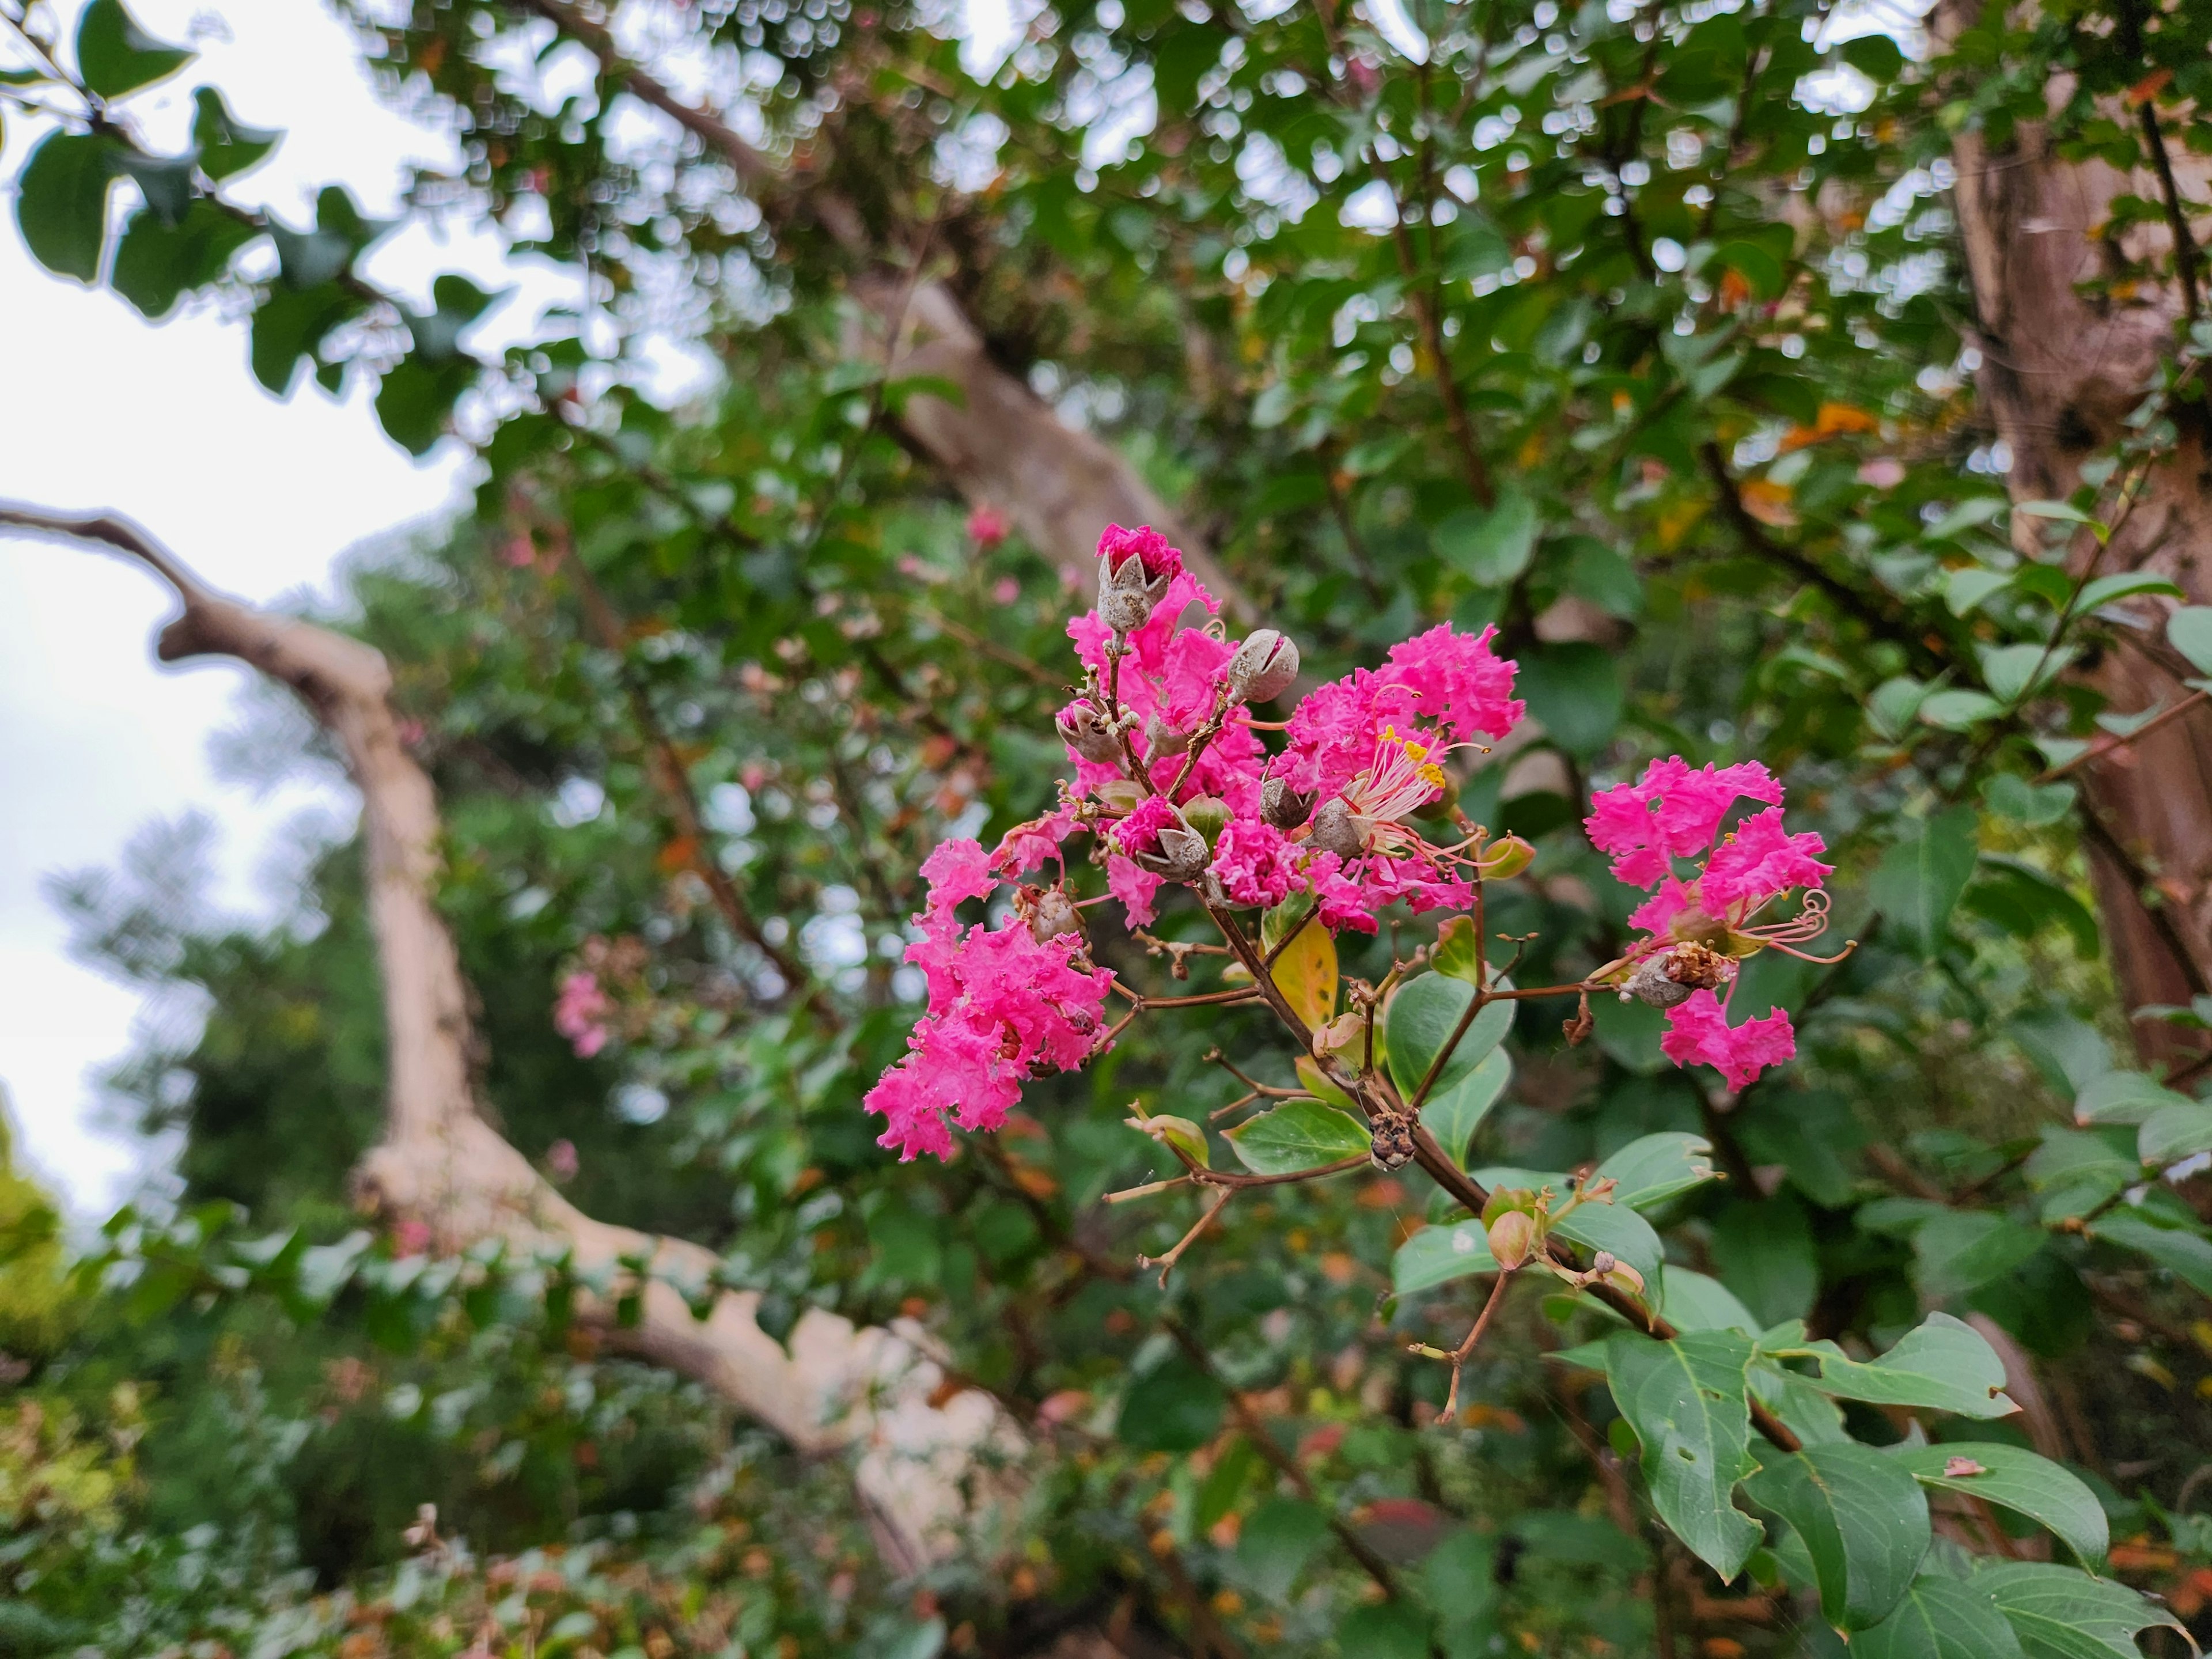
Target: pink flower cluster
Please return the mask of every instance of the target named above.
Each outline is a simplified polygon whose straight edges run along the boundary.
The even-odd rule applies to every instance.
[[[924,938],[908,947],[906,959],[921,969],[927,982],[927,1011],[909,1038],[908,1056],[887,1071],[865,1098],[866,1109],[887,1119],[879,1144],[898,1149],[904,1162],[926,1151],[943,1158],[951,1153],[951,1126],[969,1130],[999,1128],[1028,1080],[1042,1071],[1080,1067],[1102,1045],[1102,1006],[1112,975],[1085,961],[1082,935],[1072,927],[1040,940],[1031,920],[1017,912],[995,928],[960,925],[954,912],[963,900],[989,897],[1000,885],[993,867],[1010,856],[1005,848],[996,860],[972,840],[955,840],[939,846],[921,866],[929,885],[924,912],[917,920]]]
[[[588,1059],[597,1055],[605,1046],[611,1034],[605,1021],[614,1007],[592,973],[583,971],[568,975],[562,981],[553,1013],[553,1024],[557,1033],[570,1041],[574,1052],[580,1058]]]
[[[1611,855],[1616,878],[1651,893],[1631,916],[1631,925],[1647,933],[1624,962],[1632,984],[1666,963],[1710,963],[1702,972],[1723,975],[1723,990],[1676,975],[1674,981],[1696,987],[1670,1007],[1662,1049],[1679,1065],[1708,1063],[1721,1071],[1732,1088],[1742,1089],[1765,1069],[1795,1054],[1794,1030],[1784,1010],[1731,1026],[1727,1003],[1738,958],[1770,945],[1788,951],[1826,927],[1824,879],[1832,868],[1817,860],[1826,845],[1817,832],[1790,833],[1784,825],[1782,785],[1758,762],[1695,769],[1679,756],[1652,762],[1639,781],[1596,793],[1584,828],[1598,849]],[[1801,887],[1808,892],[1803,914],[1794,921],[1763,923],[1756,918],[1770,902]],[[1739,798],[1766,804],[1723,837],[1720,827]]]

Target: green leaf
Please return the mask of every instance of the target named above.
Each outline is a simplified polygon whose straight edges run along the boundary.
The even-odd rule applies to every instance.
[[[414,356],[425,364],[436,367],[463,359],[459,337],[511,289],[492,294],[481,289],[465,277],[450,273],[439,276],[433,283],[434,310],[427,313],[404,313],[415,344]]]
[[[1808,1448],[1796,1454],[1771,1458],[1745,1485],[1749,1496],[1794,1527],[1813,1560],[1823,1617],[1834,1627],[1855,1631],[1879,1622],[1896,1607],[1912,1582],[1932,1539],[1928,1502],[1910,1472],[1871,1447],[1846,1442]]]
[[[1240,1159],[1256,1175],[1279,1175],[1320,1166],[1370,1152],[1371,1139],[1369,1130],[1346,1113],[1316,1100],[1289,1100],[1225,1133]]]
[[[1808,1314],[1820,1287],[1820,1271],[1810,1223],[1801,1203],[1785,1193],[1768,1200],[1737,1198],[1721,1212],[1714,1224],[1714,1258],[1719,1276],[1766,1326]]]
[[[1738,240],[1723,244],[1715,253],[1715,261],[1721,266],[1735,271],[1750,285],[1760,300],[1770,301],[1780,296],[1785,276],[1781,264],[1767,250],[1752,242]]]
[[[318,196],[315,228],[295,232],[271,216],[270,234],[276,247],[283,282],[295,290],[313,289],[331,282],[348,270],[352,262],[399,222],[365,219],[343,188],[330,185]]]
[[[1972,807],[1956,807],[1922,823],[1911,838],[1900,841],[1884,855],[1871,884],[1870,894],[1875,906],[1916,943],[1923,957],[1933,957],[1942,941],[1952,911],[1973,872],[1976,861],[1977,814]]]
[[[1337,1633],[1339,1650],[1346,1655],[1360,1655],[1362,1659],[1429,1659],[1431,1648],[1427,1616],[1407,1603],[1386,1601],[1358,1607],[1346,1616]]]
[[[1426,1599],[1444,1626],[1465,1627],[1487,1618],[1500,1594],[1496,1575],[1496,1546],[1489,1538],[1468,1527],[1447,1534],[1422,1565],[1421,1579]]]
[[[1990,1599],[1978,1593],[1972,1584],[1930,1572],[1917,1577],[1895,1610],[1885,1620],[1856,1634],[1850,1644],[1850,1659],[2027,1659],[2013,1628]]]
[[[418,459],[428,453],[443,434],[454,404],[476,379],[478,365],[465,357],[433,364],[418,351],[386,370],[374,403],[379,419],[387,435]]]
[[[1930,1218],[1912,1237],[1922,1293],[1933,1301],[1947,1301],[1987,1285],[2017,1268],[2043,1247],[2043,1232],[1992,1212],[1947,1210]]]
[[[143,210],[133,214],[118,241],[109,277],[114,290],[152,320],[168,315],[181,296],[217,281],[227,273],[233,256],[256,235],[252,229],[233,220],[204,198],[193,199],[179,225],[166,226],[158,216]]]
[[[1663,1244],[1656,1233],[1638,1212],[1619,1205],[1593,1202],[1579,1205],[1553,1224],[1553,1234],[1583,1247],[1586,1255],[1601,1249],[1637,1270],[1645,1282],[1647,1303],[1662,1296]],[[1565,1177],[1554,1177],[1559,1190],[1565,1191]]]
[[[1478,1220],[1469,1219],[1447,1226],[1428,1226],[1413,1234],[1395,1254],[1392,1268],[1394,1293],[1401,1297],[1474,1274],[1497,1272],[1497,1263],[1488,1245],[1485,1230]]]
[[[2166,641],[2202,673],[2212,674],[2212,606],[2188,606],[2178,609],[2167,618]]]
[[[1954,690],[1932,692],[1919,704],[1918,715],[1923,723],[1948,730],[1962,731],[2002,712],[2003,705],[1997,699],[1981,691],[1968,690]]]
[[[255,311],[252,325],[250,364],[254,376],[267,390],[279,397],[288,397],[295,380],[300,358],[314,352],[328,332],[358,313],[361,302],[332,283],[298,291],[281,289],[272,292]]]
[[[1661,1312],[1679,1331],[1735,1330],[1755,1337],[1763,1327],[1729,1288],[1711,1277],[1676,1265],[1666,1269]]]
[[[89,284],[98,281],[106,229],[106,202],[117,170],[117,142],[104,135],[54,132],[33,149],[19,177],[16,213],[20,230],[30,252],[48,270]]]
[[[2075,1097],[2075,1121],[2083,1124],[2143,1124],[2159,1111],[2175,1106],[2193,1104],[2188,1097],[2168,1089],[2144,1073],[2122,1071],[2107,1073],[2083,1087]]]
[[[2160,1226],[2137,1210],[2124,1208],[2115,1210],[2089,1224],[2088,1232],[2094,1237],[2136,1250],[2203,1294],[2212,1297],[2212,1243],[2197,1231]]]
[[[1117,1438],[1132,1450],[1181,1453],[1194,1450],[1211,1440],[1218,1429],[1226,1402],[1225,1390],[1212,1376],[1177,1353],[1129,1385],[1117,1421]]]
[[[193,92],[196,111],[191,136],[198,169],[210,179],[220,181],[246,172],[266,158],[283,136],[282,130],[252,128],[235,120],[217,89],[203,86]]]
[[[1388,1068],[1402,1097],[1409,1102],[1475,998],[1474,988],[1462,980],[1437,973],[1425,973],[1402,982],[1391,995],[1382,1012]],[[1487,1003],[1475,1017],[1437,1075],[1431,1097],[1458,1085],[1499,1045],[1512,1024],[1516,1004],[1510,1000]]]
[[[1540,645],[1522,653],[1516,689],[1552,739],[1565,750],[1578,755],[1592,754],[1611,739],[1622,715],[1625,696],[1618,655],[1588,641]]]
[[[1440,926],[1430,959],[1431,966],[1439,973],[1470,984],[1477,984],[1481,969],[1481,948],[1472,918],[1455,915]]]
[[[2050,1528],[2086,1565],[2103,1560],[2110,1541],[2106,1512],[2093,1491],[2070,1471],[2023,1448],[1998,1443],[1948,1443],[1899,1449],[1890,1454],[1921,1483],[1978,1498],[2023,1514]],[[1961,1460],[1980,1467],[1980,1472],[1946,1473]]]
[[[1435,526],[1431,539],[1438,556],[1480,586],[1503,587],[1520,577],[1528,568],[1540,526],[1534,503],[1516,486],[1507,484],[1492,508],[1467,507],[1453,513]]]
[[[2163,1166],[2200,1152],[2212,1150],[2212,1104],[2195,1101],[2162,1107],[2142,1124],[2138,1137],[2138,1154],[2143,1164]]]
[[[2024,643],[1984,649],[1980,655],[1984,678],[1990,693],[2005,703],[2011,703],[2048,682],[2068,665],[2074,654],[2071,647],[2051,648],[2040,644]]]
[[[1170,1115],[1147,1115],[1138,1112],[1127,1121],[1131,1127],[1184,1153],[1200,1168],[1210,1167],[1210,1152],[1204,1129],[1190,1120]]]
[[[2183,590],[2170,580],[2148,571],[2122,572],[2094,579],[2083,586],[2076,602],[2078,610],[2087,611],[2123,598],[2148,594],[2184,597]]]
[[[1753,1467],[1747,1453],[1747,1369],[1753,1349],[1750,1340],[1732,1331],[1686,1333],[1663,1343],[1634,1332],[1617,1332],[1606,1343],[1606,1373],[1617,1405],[1639,1437],[1644,1478],[1659,1515],[1678,1538],[1725,1580],[1733,1580],[1762,1539],[1761,1528],[1731,1503],[1733,1488]]]
[[[1905,677],[1897,677],[1884,682],[1867,698],[1866,707],[1869,722],[1881,735],[1893,741],[1902,739],[1931,690],[1925,683]]]
[[[1266,1601],[1279,1603],[1286,1599],[1300,1572],[1326,1542],[1329,1530],[1327,1516],[1316,1504],[1295,1499],[1277,1498],[1261,1504],[1246,1519],[1238,1534],[1236,1554],[1241,1577]]]
[[[76,41],[78,70],[88,89],[105,99],[116,99],[164,78],[193,59],[196,54],[189,50],[171,46],[146,33],[129,14],[119,0],[90,0],[80,17]]]
[[[2032,1659],[2141,1659],[2135,1633],[2154,1624],[2182,1628],[2173,1618],[2128,1587],[2072,1569],[2044,1564],[2012,1563],[1985,1568],[1967,1582],[1972,1591],[1987,1597],[2006,1618]]]
[[[1451,1088],[1434,1092],[1420,1113],[1422,1121],[1451,1158],[1464,1169],[1473,1134],[1500,1098],[1510,1083],[1513,1070],[1510,1054],[1500,1046]]]
[[[2042,1129],[2042,1143],[2027,1161],[2022,1172],[2031,1189],[2037,1193],[2037,1219],[2045,1225],[2096,1209],[2141,1177],[2140,1161],[2118,1152],[2101,1134],[2046,1126]]]
[[[2011,585],[2012,574],[1980,567],[1966,567],[1952,571],[1945,581],[1946,606],[1954,617],[1964,617],[1993,595]]]
[[[1638,1210],[1657,1206],[1717,1178],[1710,1142],[1702,1136],[1680,1131],[1668,1131],[1643,1136],[1611,1154],[1598,1164],[1591,1179],[1611,1177],[1620,1183],[1613,1202],[1618,1206]]]
[[[1826,1393],[1875,1404],[1931,1407],[1978,1419],[2001,1418],[2019,1409],[2003,1393],[2003,1364],[1981,1335],[1956,1317],[1938,1311],[1895,1344],[1888,1352],[1869,1363],[1852,1360],[1832,1342],[1822,1341],[1778,1351],[1784,1357],[1801,1353],[1818,1357],[1821,1373],[1814,1383]]]

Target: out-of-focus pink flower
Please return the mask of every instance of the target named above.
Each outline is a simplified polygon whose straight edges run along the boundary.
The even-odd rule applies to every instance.
[[[556,1140],[547,1150],[545,1159],[547,1168],[554,1181],[565,1182],[574,1178],[580,1168],[578,1151],[571,1140],[564,1138]]]
[[[766,769],[757,763],[749,763],[740,769],[739,781],[749,795],[757,795],[765,785],[768,776]]]
[[[507,542],[501,551],[504,563],[514,568],[528,568],[536,563],[537,555],[533,543],[528,534],[516,534]]]
[[[1041,942],[1021,915],[1012,915],[999,928],[961,927],[953,912],[958,902],[992,892],[991,861],[974,841],[952,841],[938,847],[922,866],[931,889],[919,923],[924,937],[907,948],[906,960],[921,969],[928,988],[928,1008],[909,1038],[908,1056],[885,1072],[863,1101],[866,1109],[887,1120],[878,1145],[898,1149],[904,1162],[924,1152],[944,1158],[951,1152],[951,1129],[989,1130],[1001,1127],[1025,1082],[1042,1070],[1073,1070],[1089,1060],[1100,1040],[1103,1002],[1112,975],[1084,962],[1080,934],[1063,932]]]
[[[1012,605],[1019,599],[1021,591],[1018,582],[1010,576],[1000,578],[994,583],[991,592],[994,603],[1002,607]]]
[[[994,506],[980,505],[972,510],[966,522],[967,535],[983,550],[994,550],[1006,539],[1010,527],[1005,514]]]
[[[1860,482],[1877,489],[1890,489],[1903,483],[1906,476],[1906,468],[1901,461],[1893,457],[1878,457],[1864,462],[1857,470],[1857,477]]]
[[[563,979],[552,1016],[556,1031],[570,1041],[578,1057],[590,1059],[603,1049],[611,1035],[604,1022],[613,1006],[591,972],[576,972]]]
[[[433,1241],[433,1230],[425,1223],[414,1218],[404,1218],[395,1223],[391,1231],[392,1243],[396,1255],[403,1258],[426,1254]]]
[[[1662,1036],[1662,1050],[1680,1066],[1702,1062],[1719,1069],[1731,1089],[1741,1091],[1754,1080],[1765,1067],[1785,1062],[1796,1055],[1794,1031],[1786,1012],[1778,1009],[1736,1026],[1728,1024],[1726,1007],[1711,989],[1699,989],[1668,1013],[1668,1030]]]
[[[426,726],[420,720],[406,719],[397,722],[396,734],[402,745],[410,750],[419,747],[426,736]]]

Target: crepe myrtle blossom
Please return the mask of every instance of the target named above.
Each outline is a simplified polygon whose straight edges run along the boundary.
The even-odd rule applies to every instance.
[[[1470,635],[1441,625],[1392,648],[1382,665],[1310,691],[1282,725],[1256,720],[1252,709],[1288,692],[1301,669],[1297,643],[1273,628],[1231,639],[1215,599],[1156,529],[1109,526],[1099,540],[1098,603],[1068,624],[1084,683],[1054,720],[1073,770],[1056,810],[1010,831],[993,853],[971,841],[946,842],[921,866],[928,892],[906,958],[924,971],[929,1000],[903,1059],[885,1073],[866,1102],[887,1123],[881,1142],[907,1156],[950,1153],[952,1128],[995,1128],[1031,1077],[1080,1065],[1110,1044],[1103,1002],[1114,981],[1089,957],[1078,908],[1117,900],[1130,927],[1151,925],[1167,887],[1184,885],[1217,913],[1271,908],[1302,896],[1315,900],[1322,926],[1374,933],[1377,911],[1401,900],[1417,911],[1470,905],[1477,877],[1516,872],[1531,855],[1524,842],[1492,841],[1449,807],[1445,758],[1507,734],[1523,712],[1511,695],[1516,665],[1494,653],[1494,629]],[[1074,897],[1064,845],[1081,831],[1104,891]],[[995,899],[999,925],[957,921],[958,907]],[[1443,827],[1436,840],[1408,821],[1419,814]]]
[[[569,1041],[578,1058],[589,1059],[600,1053],[611,1035],[605,1021],[614,1006],[593,973],[580,970],[563,978],[553,1012],[553,1024],[557,1033]]]
[[[1662,1050],[1679,1066],[1707,1063],[1720,1071],[1732,1089],[1743,1089],[1765,1068],[1795,1056],[1794,1030],[1784,1010],[1730,1025],[1729,1004],[1741,960],[1767,947],[1817,962],[1796,947],[1825,933],[1828,919],[1824,841],[1815,831],[1790,832],[1784,823],[1782,784],[1759,762],[1694,769],[1679,756],[1652,761],[1638,781],[1597,792],[1584,827],[1595,848],[1610,856],[1615,878],[1650,895],[1631,915],[1631,925],[1645,934],[1625,956],[1592,977],[1617,987],[1624,1001],[1632,996],[1668,1012]],[[1793,890],[1804,890],[1794,917],[1760,921],[1765,908]],[[1740,799],[1765,805],[1723,836],[1721,825]]]

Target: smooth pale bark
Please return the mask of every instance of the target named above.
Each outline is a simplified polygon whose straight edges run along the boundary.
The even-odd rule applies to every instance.
[[[2162,200],[2162,181],[2149,169],[2127,174],[2101,161],[2070,161],[2055,154],[2047,129],[2028,123],[2000,150],[1968,130],[1955,143],[1956,201],[1977,313],[1978,392],[2014,456],[2008,483],[2014,501],[2063,499],[2081,483],[2080,466],[2118,441],[2164,360],[2175,356],[2185,301],[2178,281],[2142,282],[2125,301],[2086,297],[2075,285],[2111,274],[2112,246],[2101,230],[2118,195]],[[2110,948],[2125,1005],[2185,1004],[2212,982],[2212,713],[2202,706],[2081,771],[2085,841]],[[2180,678],[2192,671],[2163,646],[2164,616],[2178,604],[2212,605],[2212,465],[2202,412],[2184,410],[2179,446],[2148,477],[2144,493],[2095,567],[2100,574],[2142,568],[2170,577],[2189,598],[2130,602],[2140,641],[2106,651],[2078,671],[2121,714],[2170,705],[2187,695]],[[2135,226],[2118,240],[2127,255],[2172,271],[2174,240],[2166,224]],[[2147,1059],[2194,1057],[2199,1043],[2160,1024],[2137,1022],[2137,1040]],[[2204,199],[2212,164],[2167,142],[2183,198]],[[2042,521],[2015,514],[2015,534],[2024,552],[2033,546]],[[2140,131],[2141,112],[2115,106],[2114,118]],[[1956,28],[1962,14],[1947,5],[1938,28]]]
[[[293,690],[337,745],[362,798],[362,837],[369,914],[382,984],[387,1038],[387,1104],[383,1138],[353,1174],[356,1199],[380,1219],[422,1223],[441,1254],[498,1239],[520,1256],[564,1255],[580,1276],[623,1284],[628,1259],[652,1264],[638,1322],[623,1328],[606,1298],[580,1294],[576,1316],[615,1346],[696,1379],[811,1455],[856,1449],[855,1484],[890,1566],[906,1573],[949,1553],[989,1506],[994,1468],[1021,1455],[1024,1440],[988,1395],[946,1387],[948,1379],[917,1324],[866,1328],[820,1310],[807,1311],[782,1345],[758,1327],[753,1293],[724,1292],[701,1321],[677,1287],[708,1285],[717,1259],[702,1246],[598,1222],[568,1204],[488,1121],[474,1093],[467,996],[454,942],[433,902],[441,828],[432,782],[403,744],[387,699],[392,677],[381,654],[364,643],[301,621],[260,611],[210,590],[136,525],[115,516],[65,514],[0,502],[0,526],[101,543],[149,565],[177,592],[183,611],[159,633],[157,653],[167,663],[209,655],[236,658]]]

